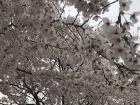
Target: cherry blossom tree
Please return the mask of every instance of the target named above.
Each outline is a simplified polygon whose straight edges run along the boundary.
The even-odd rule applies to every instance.
[[[112,3],[107,0],[0,0],[0,74],[0,92],[6,96],[0,99],[0,104],[5,105],[27,105],[31,104],[38,105],[140,105],[140,79],[139,75],[140,67],[140,54],[138,49],[139,45],[138,39],[131,31],[136,23],[138,22],[139,11],[134,11],[130,14],[129,12],[132,1],[130,0],[114,0]],[[114,22],[108,17],[103,16],[107,11],[111,12],[110,7],[117,3],[119,6],[119,13]],[[67,6],[74,6],[77,10],[77,15],[65,17],[63,15]],[[91,21],[98,24],[93,26],[89,25]]]

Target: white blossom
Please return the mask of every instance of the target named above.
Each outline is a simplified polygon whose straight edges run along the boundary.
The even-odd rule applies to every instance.
[[[140,61],[139,46],[139,42],[133,38],[134,36],[130,29],[134,28],[133,25],[137,20],[138,12],[129,13],[130,17],[125,16],[129,14],[125,11],[129,9],[131,2],[130,0],[118,0],[111,2],[107,0],[33,0],[0,0],[0,92],[6,96],[5,98],[0,98],[0,104],[11,105],[24,105],[28,104],[45,105],[93,105],[124,105],[122,104],[131,105],[140,105],[139,94],[140,94],[139,81]],[[112,5],[119,2],[120,11],[117,16],[116,21],[112,21],[108,16],[104,17],[104,11]],[[77,15],[66,15],[66,7],[73,7],[77,11]],[[92,24],[94,18],[98,24],[96,25]],[[113,12],[110,8],[108,12]],[[73,14],[74,10],[71,10]]]
[[[128,11],[130,8],[130,4],[133,2],[130,0],[119,0],[120,8],[119,7],[120,11]]]
[[[134,12],[134,13],[130,15],[130,18],[133,23],[137,23],[138,22],[138,18],[137,18],[140,14],[140,12]]]

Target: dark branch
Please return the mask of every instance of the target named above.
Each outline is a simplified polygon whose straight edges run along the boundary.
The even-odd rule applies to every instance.
[[[32,73],[28,71],[26,71],[18,68],[15,70],[17,70],[24,73],[29,74],[31,75]]]
[[[105,9],[111,5],[119,1],[117,0],[114,1],[106,5],[102,8],[103,12],[101,13],[104,13]]]

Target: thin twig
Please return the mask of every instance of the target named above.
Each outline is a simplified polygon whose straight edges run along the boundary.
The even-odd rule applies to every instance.
[[[78,10],[78,12],[73,22],[74,24],[80,12]]]
[[[28,71],[26,71],[18,68],[15,70],[17,70],[24,73],[29,74],[31,75],[32,73]]]
[[[60,14],[59,18],[59,20],[64,12],[65,6],[67,5],[64,4],[62,11]]]
[[[101,13],[104,13],[105,9],[112,4],[116,3],[118,0],[116,0],[106,5],[102,8],[103,12]]]

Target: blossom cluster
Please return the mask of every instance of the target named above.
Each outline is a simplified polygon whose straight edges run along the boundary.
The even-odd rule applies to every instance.
[[[132,13],[128,12],[132,0],[119,0],[109,3],[108,0],[0,0],[0,77],[0,91],[9,97],[0,99],[0,102],[8,104],[10,103],[21,104],[27,104],[28,98],[32,99],[37,105],[61,105],[59,104],[68,105],[90,105],[94,104],[99,105],[105,105],[109,104],[113,105],[118,104],[131,104],[137,105],[132,101],[136,100],[138,105],[140,102],[138,97],[139,93],[139,80],[139,74],[140,60],[138,50],[139,43],[136,43],[130,30],[137,23],[140,12],[136,11]],[[103,17],[101,16],[108,7],[114,3],[119,3],[119,13],[116,21],[112,22],[108,17]],[[78,12],[76,17],[61,17],[65,10],[61,8],[60,3],[65,3],[65,5],[74,5]],[[93,16],[99,18],[101,21],[97,27],[91,27],[88,23]],[[83,16],[82,20],[78,18],[79,12],[82,12]]]

